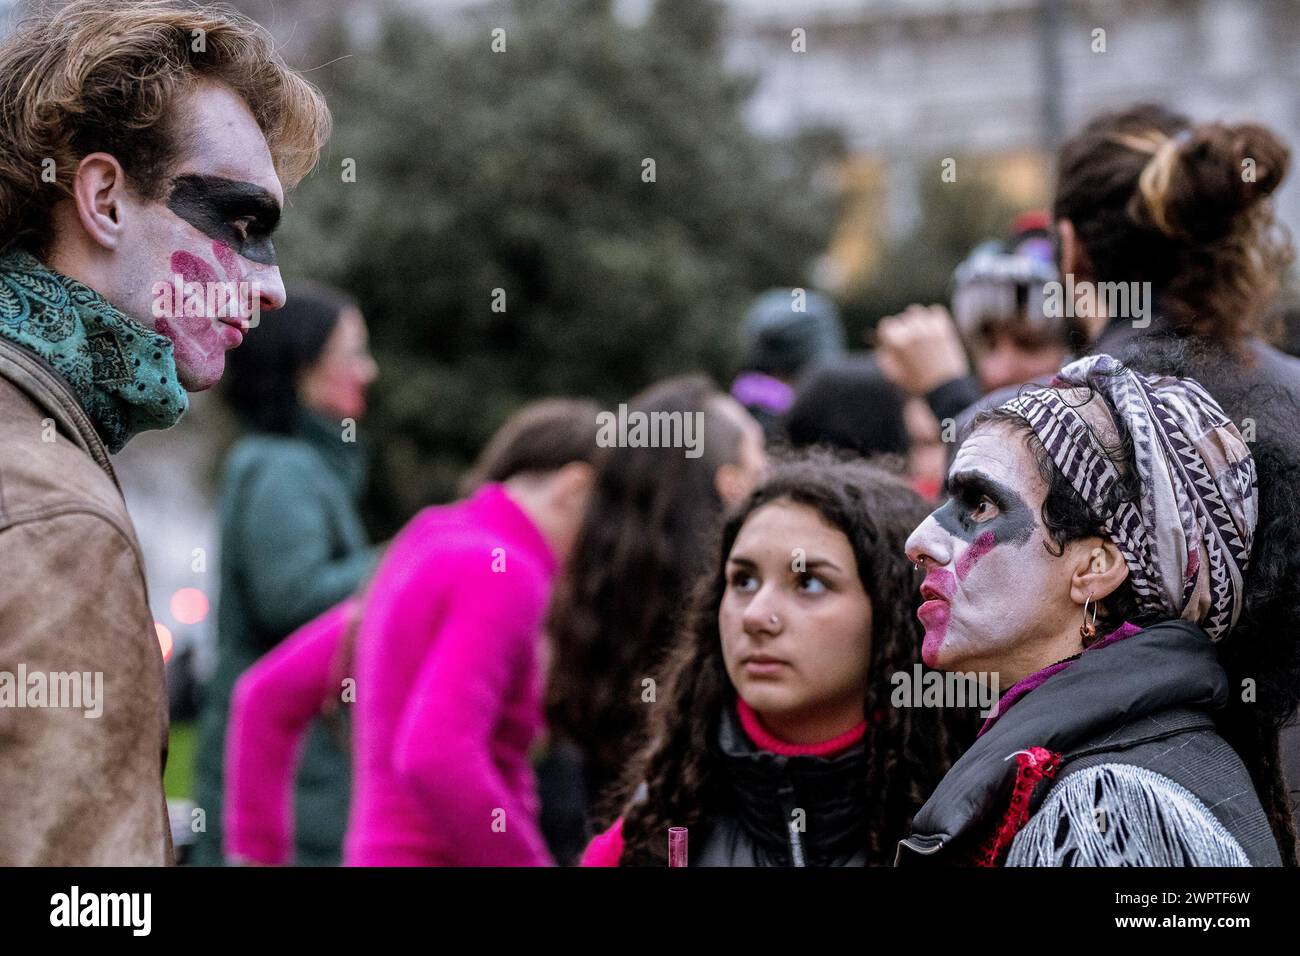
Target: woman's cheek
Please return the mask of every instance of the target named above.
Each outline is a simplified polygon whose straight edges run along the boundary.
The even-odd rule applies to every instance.
[[[346,409],[348,414],[354,414],[361,394],[361,389],[359,380],[347,370],[343,370],[336,375],[334,381],[334,390],[340,405]]]
[[[736,607],[729,592],[724,598],[719,609],[718,626],[725,666],[729,674],[734,674],[735,664],[735,650],[736,638],[740,629],[740,617],[741,611]]]
[[[366,386],[362,380],[355,378],[350,381],[348,393],[349,413],[351,417],[361,417],[366,409]]]
[[[849,689],[860,685],[865,686],[869,664],[868,635],[864,630],[858,609],[849,602],[844,602],[849,605],[836,608],[837,613],[817,630],[823,637],[816,663],[819,693],[826,697],[835,697]]]

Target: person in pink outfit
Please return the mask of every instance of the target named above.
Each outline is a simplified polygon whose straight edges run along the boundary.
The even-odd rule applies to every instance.
[[[312,718],[323,711],[349,715],[355,784],[343,862],[363,866],[448,865],[536,866],[552,864],[538,824],[538,800],[529,751],[543,724],[540,701],[542,622],[555,575],[568,554],[590,497],[596,448],[597,409],[586,402],[551,400],[531,405],[508,422],[485,452],[470,479],[479,487],[466,501],[424,509],[395,537],[367,590],[302,627],[247,672],[235,687],[227,742],[226,855],[239,861],[272,865],[287,863],[292,843],[292,780],[301,737]]]

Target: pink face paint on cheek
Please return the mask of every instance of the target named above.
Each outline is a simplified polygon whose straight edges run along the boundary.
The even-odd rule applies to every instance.
[[[922,658],[926,665],[933,668],[938,666],[939,652],[945,639],[951,611],[948,603],[938,600],[931,600],[922,605],[917,614],[925,628],[922,649]]]
[[[159,318],[156,323],[155,330],[172,341],[174,356],[179,367],[199,367],[208,364],[212,351],[205,348],[184,331],[178,329],[165,318]]]
[[[218,380],[224,364],[224,353],[232,345],[230,338],[234,336],[223,331],[228,328],[207,315],[187,313],[178,302],[175,316],[157,319],[155,330],[172,341],[175,358],[182,382],[202,382],[204,387]],[[213,267],[201,258],[185,250],[175,250],[168,261],[173,274],[179,277],[186,286],[197,285],[197,289],[185,289],[182,294],[182,303],[188,302],[189,292],[194,291],[206,302],[210,285],[219,282]]]
[[[219,241],[214,241],[212,245],[212,252],[226,273],[228,279],[233,280],[237,279],[239,271],[238,260],[236,255],[230,247]]]
[[[977,562],[995,546],[995,537],[992,531],[983,532],[959,559],[956,564],[956,576],[958,581],[964,580]]]
[[[217,277],[209,265],[201,259],[186,251],[178,250],[171,255],[170,263],[173,273],[180,275],[185,282],[205,283],[217,281]]]

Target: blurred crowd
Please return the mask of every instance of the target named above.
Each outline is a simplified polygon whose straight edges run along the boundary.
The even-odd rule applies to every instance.
[[[382,549],[363,540],[354,508],[366,445],[338,443],[336,422],[360,415],[373,368],[357,306],[331,290],[291,290],[288,307],[230,357],[229,392],[250,428],[226,465],[222,514],[221,665],[204,704],[200,803],[210,813],[193,858],[200,862],[517,865],[667,862],[669,826],[687,825],[699,840],[691,862],[740,865],[889,864],[927,800],[980,733],[981,715],[971,708],[907,709],[889,705],[889,678],[925,661],[916,578],[926,548],[907,538],[948,495],[948,468],[981,416],[1090,356],[1113,356],[1135,370],[1195,377],[1244,432],[1259,472],[1256,544],[1222,656],[1227,674],[1268,684],[1271,700],[1221,701],[1219,731],[1234,747],[1281,854],[1295,856],[1283,760],[1296,758],[1284,732],[1297,698],[1295,642],[1298,516],[1292,494],[1298,451],[1289,423],[1300,387],[1300,362],[1266,343],[1282,259],[1266,198],[1287,171],[1288,149],[1262,127],[1201,124],[1156,106],[1138,106],[1098,117],[1062,148],[1054,207],[1019,215],[1004,236],[983,241],[954,272],[948,304],[918,304],[877,324],[871,348],[851,349],[832,299],[811,289],[769,289],[737,321],[743,363],[727,391],[699,375],[656,382],[626,402],[633,414],[700,417],[702,455],[642,444],[600,447],[595,403],[562,397],[530,404],[506,421],[463,482],[463,501],[425,509]],[[1053,309],[1064,275],[1072,282],[1154,288],[1150,312],[1080,302]],[[762,582],[789,578],[795,597],[756,608]],[[796,635],[779,642],[795,660],[768,660],[761,649],[779,630]],[[1244,157],[1257,157],[1260,180],[1237,184]],[[807,547],[830,572],[799,566],[800,545]],[[787,665],[802,675],[788,688],[770,674]],[[1133,623],[1106,611],[1113,638]],[[1006,607],[1032,618],[1027,592]],[[789,814],[813,816],[796,834]]]

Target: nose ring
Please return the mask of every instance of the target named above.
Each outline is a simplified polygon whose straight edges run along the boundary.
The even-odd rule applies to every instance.
[[[779,625],[779,618],[774,613],[770,615],[770,623],[773,627]]]

